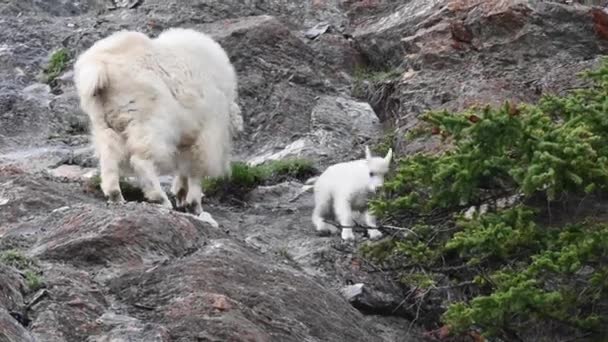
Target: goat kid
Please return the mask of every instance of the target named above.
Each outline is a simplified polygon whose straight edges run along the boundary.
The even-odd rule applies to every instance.
[[[324,232],[337,233],[337,228],[323,220],[333,212],[335,217],[342,228],[341,237],[345,240],[354,240],[353,227],[355,218],[363,217],[365,224],[368,228],[368,234],[371,240],[380,238],[382,234],[377,228],[376,218],[367,210],[367,202],[370,195],[376,192],[384,183],[384,178],[389,169],[392,156],[392,149],[389,150],[385,157],[372,157],[368,146],[365,146],[365,159],[357,160],[335,164],[327,168],[320,176],[309,179],[305,185],[314,185],[314,199],[315,205],[312,216],[312,220],[318,232]]]

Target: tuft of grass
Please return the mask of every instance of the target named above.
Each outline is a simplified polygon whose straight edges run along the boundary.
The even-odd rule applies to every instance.
[[[270,161],[261,165],[251,166],[242,162],[236,162],[232,163],[232,173],[230,177],[221,177],[205,179],[203,182],[203,189],[206,195],[233,198],[242,200],[246,194],[258,186],[263,185],[272,185],[291,180],[304,180],[315,175],[319,172],[310,161],[299,159],[285,159],[287,160]]]
[[[43,71],[43,77],[44,83],[52,84],[55,80],[66,68],[70,59],[69,52],[66,48],[61,48],[53,52],[47,65]]]
[[[301,159],[293,158],[284,160],[272,161],[256,166],[251,166],[242,162],[232,162],[231,177],[206,178],[202,182],[203,190],[205,194],[212,197],[216,196],[222,199],[235,199],[242,201],[247,193],[261,185],[271,185],[291,180],[306,180],[319,172],[310,161]],[[121,179],[119,184],[123,195],[126,201],[135,201],[142,202],[146,200],[141,189]],[[88,190],[95,193],[101,193],[101,177],[95,174],[87,183]]]
[[[377,70],[364,66],[357,66],[354,71],[354,82],[352,90],[352,96],[359,98],[371,98],[379,96],[376,93],[383,90],[382,84],[392,81],[401,77],[403,73],[402,70],[395,68],[393,69],[389,68]]]
[[[288,248],[283,247],[281,248],[280,248],[276,251],[277,255],[287,260],[292,261],[293,261],[293,258],[289,253],[287,249]]]
[[[43,287],[44,283],[41,274],[40,268],[36,261],[24,255],[19,250],[8,250],[0,253],[0,262],[16,269],[23,273],[29,292],[34,292]]]
[[[289,159],[287,160],[281,160],[275,161],[259,166],[261,168],[262,172],[266,179],[264,180],[270,181],[275,184],[281,182],[295,179],[300,180],[304,180],[316,174],[317,170],[314,166],[311,161],[300,159]]]
[[[377,70],[368,67],[362,66],[357,66],[354,71],[354,75],[355,79],[362,80],[367,80],[373,82],[381,82],[390,80],[398,78],[402,76],[402,71],[397,68],[388,68]]]
[[[25,279],[27,287],[28,287],[30,292],[34,292],[44,287],[44,285],[43,278],[36,272],[30,269],[24,271]]]
[[[19,269],[26,269],[37,265],[32,260],[25,256],[20,252],[16,250],[8,250],[0,254],[0,262],[12,267]]]
[[[250,191],[260,184],[262,184],[265,178],[260,167],[254,167],[241,162],[233,162],[231,169],[231,175],[224,177],[208,178],[204,180],[202,185],[204,193],[208,195],[218,195],[220,194],[231,195],[238,196]]]

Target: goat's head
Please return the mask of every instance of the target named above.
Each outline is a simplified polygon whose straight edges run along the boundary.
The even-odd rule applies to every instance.
[[[367,186],[368,191],[372,192],[376,192],[378,188],[382,187],[384,183],[384,178],[386,174],[389,170],[390,163],[392,158],[392,149],[389,149],[385,157],[372,157],[371,153],[368,146],[365,146],[365,155],[369,172],[369,178]]]

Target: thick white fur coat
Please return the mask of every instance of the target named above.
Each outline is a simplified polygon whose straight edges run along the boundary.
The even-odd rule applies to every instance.
[[[354,219],[361,217],[369,228],[377,228],[376,219],[367,209],[367,203],[369,196],[377,191],[384,183],[384,176],[388,172],[392,154],[391,149],[385,157],[372,157],[369,148],[365,147],[366,159],[338,163],[329,167],[319,176],[308,180],[305,184],[314,184],[314,193],[315,207],[313,211],[312,220],[318,232],[337,232],[336,228],[324,221],[332,213],[342,227],[341,237],[346,240],[354,239],[352,228],[354,224]],[[382,236],[381,232],[376,229],[368,229],[369,238],[376,239]]]
[[[220,176],[229,174],[233,135],[243,130],[243,121],[237,103],[237,76],[228,56],[220,45],[207,35],[190,29],[173,28],[162,33],[153,40],[142,33],[129,31],[118,32],[98,41],[80,56],[75,64],[75,81],[82,108],[90,117],[93,142],[100,163],[103,191],[111,200],[124,201],[118,186],[119,171],[137,174],[147,199],[171,206],[158,181],[157,174],[175,174],[173,189],[177,194],[179,204],[192,205],[195,212],[200,212],[200,179],[205,176]]]

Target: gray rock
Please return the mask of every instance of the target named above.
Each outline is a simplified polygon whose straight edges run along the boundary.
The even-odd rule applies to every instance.
[[[304,197],[292,207],[270,214],[267,206],[245,213],[210,206],[206,208],[221,225],[214,227],[191,215],[168,211],[155,205],[131,203],[121,206],[108,206],[103,199],[88,198],[74,193],[73,185],[35,178],[22,173],[5,171],[2,181],[12,191],[6,194],[12,200],[0,210],[10,220],[0,219],[0,249],[9,244],[40,260],[43,266],[42,278],[49,294],[30,308],[31,332],[40,341],[67,341],[80,340],[103,341],[137,338],[156,341],[183,340],[204,336],[221,340],[232,337],[256,336],[261,339],[298,340],[341,340],[382,341],[375,331],[393,331],[379,322],[361,323],[363,317],[333,290],[334,285],[341,282],[350,266],[350,257],[333,248],[331,240],[315,236],[308,222],[308,214],[298,214],[301,203],[307,203],[302,209],[310,211],[310,202]],[[278,206],[299,187],[299,183],[287,183],[281,187],[260,193],[260,201],[274,197]],[[10,307],[23,308],[25,300],[11,294],[12,302],[0,302]],[[281,258],[272,255],[280,248],[288,250]],[[322,285],[310,278],[314,276],[324,280]],[[256,235],[262,239],[247,246]],[[35,195],[41,202],[30,202]],[[293,261],[282,259],[293,254]],[[340,265],[340,271],[336,274],[335,265]]]
[[[74,181],[78,181],[89,180],[98,173],[95,168],[84,168],[80,166],[76,165],[68,165],[64,164],[54,168],[47,171],[53,177],[65,180]]]
[[[140,5],[144,1],[142,0],[110,0],[111,5],[108,6],[109,9],[128,8],[134,8]]]
[[[39,105],[44,108],[48,108],[49,107],[52,95],[51,94],[51,88],[48,84],[36,83],[23,89],[22,93],[25,99],[25,100],[38,102]]]
[[[327,23],[323,22],[316,25],[308,30],[304,33],[305,37],[309,39],[312,39],[316,38],[322,34],[326,33],[329,29],[331,26]]]
[[[366,60],[357,47],[354,41],[342,34],[335,33],[333,32],[327,32],[319,36],[315,39],[307,43],[315,52],[318,60],[326,62],[333,71],[339,81],[338,85],[341,86],[342,83],[349,84],[352,82],[352,76],[361,65],[365,65]],[[348,87],[345,87],[341,92],[348,92]]]
[[[276,264],[268,265],[258,254],[245,249],[235,242],[225,239],[214,240],[193,254],[184,258],[180,262],[161,267],[145,273],[137,272],[120,278],[111,283],[112,292],[128,304],[138,303],[152,306],[153,310],[131,309],[132,313],[166,326],[175,340],[183,341],[199,338],[214,340],[296,341],[317,340],[379,341],[360,320],[360,314],[350,307],[340,298],[309,279],[305,274],[296,271],[289,267]],[[133,286],[135,278],[141,285],[137,287]],[[179,276],[183,280],[179,282],[172,281]]]
[[[297,182],[285,182],[274,185],[264,186],[260,186],[250,192],[248,196],[247,200],[251,202],[270,209],[279,207],[288,202],[299,194],[299,188],[301,184]]]
[[[64,341],[83,340],[88,337],[102,341],[111,337],[142,336],[156,340],[188,340],[202,337],[222,340],[254,338],[258,340],[282,340],[286,341],[321,340],[381,341],[371,332],[374,328],[361,323],[362,315],[336,294],[310,279],[308,275],[294,267],[273,261],[214,228],[189,215],[168,211],[158,206],[132,203],[121,206],[108,206],[101,201],[96,204],[62,207],[49,213],[36,225],[46,227],[35,234],[36,242],[27,254],[43,261],[43,276],[49,295],[30,308],[31,332],[37,339],[47,341]]]
[[[304,193],[294,201],[290,201],[300,190],[303,184],[292,182],[256,190],[251,197],[256,200],[251,207],[237,211],[218,207],[209,209],[221,226],[228,227],[232,236],[236,236],[250,246],[267,255],[274,255],[280,260],[296,263],[306,273],[320,280],[327,286],[334,289],[337,293],[348,283],[364,283],[366,295],[360,307],[370,312],[386,314],[404,314],[398,306],[403,299],[403,295],[398,285],[380,273],[371,265],[359,258],[353,246],[342,243],[338,237],[317,236],[311,218],[313,203],[312,192]],[[360,244],[364,239],[359,234],[358,239]],[[230,226],[231,222],[238,222],[238,224]]]
[[[98,266],[114,265],[121,269],[120,265],[147,266],[169,258],[179,258],[201,247],[208,238],[218,236],[215,230],[202,231],[200,226],[194,218],[150,204],[127,203],[126,205],[105,209],[93,205],[83,206],[72,206],[66,210],[50,213],[43,224],[46,228],[46,232],[40,235],[37,243],[30,252],[42,260],[57,260],[75,265]],[[87,222],[87,226],[82,226],[81,222]]]
[[[79,184],[58,183],[40,177],[27,174],[22,170],[16,168],[0,167],[0,193],[7,202],[0,207],[0,237],[14,234],[18,235],[23,234],[28,235],[40,231],[41,227],[32,221],[39,216],[43,217],[54,209],[77,204],[98,202],[98,200],[85,193],[85,189]],[[15,225],[23,224],[17,229]]]
[[[78,270],[61,264],[46,264],[43,270],[43,277],[49,295],[31,307],[29,314],[32,323],[28,327],[37,341],[81,341],[98,329],[95,320],[102,315],[109,306],[109,302],[104,295],[104,288],[94,282],[90,274],[83,270]]]
[[[10,312],[24,312],[25,304],[23,292],[26,286],[23,277],[13,268],[6,265],[0,264],[0,307],[4,308]]]
[[[0,307],[0,340],[10,342],[37,342],[27,329],[18,323],[4,308]]]
[[[172,341],[166,328],[155,324],[146,324],[135,318],[129,316],[116,314],[111,312],[106,312],[101,317],[96,320],[96,323],[103,326],[102,330],[110,330],[94,336],[89,336],[86,341],[89,342],[123,342],[138,341],[165,342]]]
[[[364,284],[363,283],[360,283],[351,285],[345,287],[340,290],[340,294],[347,300],[352,303],[353,302],[357,300],[357,297],[361,296],[363,293]]]
[[[363,144],[375,141],[382,136],[382,128],[379,120],[374,111],[369,104],[342,97],[328,96],[322,96],[316,102],[310,116],[310,131],[305,136],[290,143],[282,149],[275,148],[262,154],[251,157],[248,162],[253,165],[257,165],[269,160],[276,160],[291,157],[298,157],[316,160],[325,165],[330,160],[339,160],[344,161],[356,158],[362,154]]]

